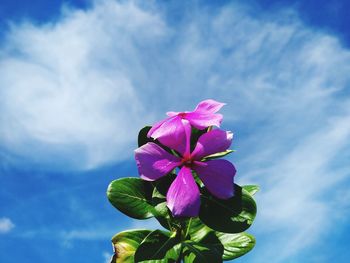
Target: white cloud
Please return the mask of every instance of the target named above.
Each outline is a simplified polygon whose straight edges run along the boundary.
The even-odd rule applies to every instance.
[[[282,262],[287,258],[316,242],[325,236],[324,230],[336,222],[342,223],[337,214],[333,215],[335,210],[342,211],[346,206],[340,202],[333,202],[341,195],[346,198],[342,184],[349,174],[341,170],[334,169],[333,163],[342,158],[342,151],[348,146],[347,142],[350,136],[350,115],[325,124],[322,130],[313,133],[299,142],[275,164],[259,173],[260,179],[253,177],[261,182],[263,190],[260,194],[259,202],[260,208],[257,226],[258,232],[265,234],[279,232],[284,234],[267,241],[265,247],[264,257],[270,256],[277,243],[287,244],[270,262]],[[349,171],[350,165],[343,162],[342,167]]]
[[[4,218],[0,218],[0,234],[5,234],[11,231],[15,226],[13,222],[9,218],[3,217]]]
[[[63,239],[68,240],[77,240],[75,239],[82,240],[102,240],[110,238],[111,234],[111,231],[107,229],[90,229],[86,230],[79,230],[65,231],[61,233]]]
[[[105,263],[110,263],[111,261],[111,257],[114,255],[108,252],[104,252],[102,256],[103,256],[104,260]]]
[[[143,11],[131,3],[117,4],[107,0],[104,4],[90,11],[68,11],[57,24],[49,24],[38,27],[28,24],[13,27],[1,52],[0,71],[0,101],[1,105],[0,124],[0,143],[11,152],[40,163],[52,163],[55,158],[61,163],[88,168],[111,161],[129,158],[132,153],[124,153],[125,148],[130,149],[137,130],[150,118],[141,102],[142,94],[138,93],[129,71],[136,75],[140,67],[137,54],[142,50],[137,50],[135,45],[144,44],[161,36],[164,30],[162,22],[158,17]]]
[[[3,47],[0,58],[0,142],[8,151],[41,164],[52,164],[53,157],[60,163],[75,168],[89,168],[131,157],[137,129],[162,117],[166,110],[191,109],[200,99],[213,98],[226,102],[224,126],[236,132],[235,146],[238,151],[231,157],[238,169],[237,181],[259,183],[263,187],[258,197],[260,211],[254,231],[263,236],[274,234],[274,238],[258,244],[250,262],[270,261],[283,262],[308,246],[315,243],[331,224],[335,224],[339,218],[329,214],[331,205],[339,205],[340,195],[348,193],[343,182],[349,178],[349,118],[350,54],[335,37],[308,28],[300,22],[296,14],[289,10],[280,13],[252,16],[253,11],[243,6],[229,5],[215,11],[202,8],[185,15],[179,23],[168,22],[166,11],[156,6],[145,7],[129,2],[103,1],[89,11],[68,10],[57,23],[38,26],[27,24],[14,26]],[[91,233],[67,233],[68,238],[90,238]]]
[[[30,160],[37,164],[58,165],[68,168],[92,168],[102,164],[118,161],[131,157],[137,131],[143,125],[151,123],[167,109],[189,108],[202,98],[214,97],[226,101],[236,114],[227,114],[225,118],[233,120],[258,117],[258,121],[268,118],[294,118],[303,114],[304,108],[312,101],[314,105],[302,119],[307,120],[319,117],[319,109],[329,104],[331,95],[342,87],[347,80],[349,54],[342,49],[335,38],[305,29],[292,14],[286,12],[288,19],[276,16],[271,19],[250,17],[244,8],[237,6],[229,6],[216,13],[202,12],[193,14],[177,26],[167,24],[162,13],[155,7],[144,9],[131,2],[97,1],[96,6],[88,11],[65,10],[58,22],[37,26],[27,23],[13,26],[2,48],[0,59],[1,112],[0,117],[0,142],[3,148],[21,160]],[[297,100],[300,107],[294,107]]]
[[[103,227],[99,226],[95,228],[77,229],[59,231],[58,236],[59,240],[61,241],[61,245],[66,248],[74,248],[74,246],[75,242],[84,240],[85,241],[92,241],[92,242],[100,240],[109,241],[114,234],[113,229],[114,228],[109,228],[102,226]],[[42,232],[35,232],[32,234],[37,235],[41,235],[46,232],[40,233]]]
[[[130,229],[146,229],[153,230],[160,229],[164,230],[164,229],[159,223],[156,219],[152,218],[153,219],[143,220],[139,220],[133,219],[131,223]]]

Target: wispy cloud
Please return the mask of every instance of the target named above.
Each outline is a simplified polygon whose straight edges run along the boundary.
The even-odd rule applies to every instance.
[[[111,261],[111,257],[114,255],[108,252],[104,252],[102,256],[103,256],[104,260],[103,262],[106,263],[110,263]]]
[[[132,229],[148,229],[150,230],[163,229],[159,223],[154,219],[143,220],[139,220],[133,219],[128,226],[115,225],[113,229],[102,226],[94,227],[96,228],[79,229],[75,229],[67,231],[59,231],[59,238],[65,242],[68,243],[75,240],[89,240],[93,241],[100,240],[110,240],[115,233],[127,230],[127,228]]]
[[[115,233],[115,229],[111,227],[107,227],[103,225],[98,225],[93,228],[89,227],[82,228],[62,229],[53,229],[52,227],[48,226],[39,227],[35,229],[26,230],[18,234],[17,237],[23,239],[27,239],[36,240],[34,239],[55,241],[63,247],[66,248],[73,248],[75,244],[84,241],[96,242],[99,241],[104,241],[108,242],[112,237]]]
[[[270,262],[282,262],[287,258],[325,237],[324,231],[336,222],[343,223],[333,211],[344,211],[344,205],[339,202],[334,202],[339,194],[346,198],[342,184],[349,176],[350,165],[346,163],[336,164],[348,146],[347,142],[350,136],[350,115],[324,124],[323,129],[315,132],[299,142],[286,154],[273,165],[259,172],[260,179],[263,190],[260,194],[260,210],[258,220],[257,231],[265,235],[281,231],[284,235],[276,235],[274,239],[264,241],[265,252],[261,251],[266,257],[270,256],[277,242],[287,244]]]
[[[5,234],[11,231],[15,226],[15,224],[11,221],[12,220],[6,217],[2,217],[4,218],[0,218],[0,234]]]
[[[158,229],[164,229],[159,223],[156,219],[152,218],[153,219],[143,220],[135,220],[137,219],[132,220],[130,227],[130,229],[148,229],[152,231]]]
[[[139,128],[163,116],[163,111],[190,109],[203,98],[213,98],[226,102],[224,127],[236,131],[235,147],[238,151],[231,157],[238,169],[237,181],[260,183],[263,188],[258,197],[260,211],[254,231],[265,241],[257,244],[256,252],[249,255],[250,262],[281,262],[297,254],[308,245],[314,244],[330,225],[340,221],[336,214],[330,216],[330,207],[334,205],[346,207],[346,203],[339,204],[339,196],[348,195],[344,182],[349,181],[349,120],[350,52],[341,45],[336,37],[305,27],[291,9],[272,14],[251,15],[254,11],[246,6],[234,4],[212,9],[198,7],[183,15],[179,23],[168,22],[169,13],[155,4],[146,7],[130,2],[101,1],[89,11],[68,10],[57,23],[38,26],[27,24],[14,26],[3,47],[0,59],[0,144],[8,151],[41,164],[52,164],[52,158],[72,168],[89,168],[131,157],[133,141]],[[66,232],[68,238],[90,238],[92,233]],[[273,233],[273,238],[265,238]]]
[[[90,11],[67,11],[59,22],[37,27],[29,23],[14,26],[2,48],[0,59],[1,75],[0,79],[1,115],[0,144],[11,152],[30,159],[35,162],[52,164],[52,159],[69,166],[88,168],[111,161],[120,160],[130,157],[124,151],[132,142],[130,134],[136,136],[136,131],[150,115],[143,116],[146,110],[141,102],[142,96],[136,89],[136,84],[132,76],[143,75],[137,72],[142,68],[138,56],[142,51],[136,47],[140,45],[149,45],[163,34],[164,26],[161,20],[157,16],[142,10],[131,3],[118,4],[108,0]]]
[[[0,82],[1,88],[0,143],[5,150],[40,164],[64,164],[66,168],[91,168],[105,163],[119,161],[130,157],[134,138],[139,127],[155,120],[155,116],[167,108],[189,108],[201,98],[213,97],[227,101],[235,114],[226,114],[232,120],[242,120],[247,117],[260,122],[277,118],[281,121],[286,118],[292,119],[287,125],[292,126],[299,115],[303,121],[320,118],[319,110],[329,105],[332,96],[344,86],[347,80],[349,54],[342,49],[336,39],[304,28],[291,11],[279,16],[252,18],[243,6],[228,6],[214,12],[203,10],[193,13],[177,25],[169,25],[162,19],[165,15],[155,8],[144,9],[131,2],[99,1],[93,9],[86,11],[66,10],[59,21],[55,23],[36,26],[29,23],[14,25],[3,46],[0,58],[1,72]],[[314,103],[305,114],[304,109],[310,102]]]
[[[61,232],[61,237],[65,240],[69,241],[74,240],[104,240],[109,239],[111,234],[111,230],[98,228],[98,229],[77,230],[67,231],[65,231]]]

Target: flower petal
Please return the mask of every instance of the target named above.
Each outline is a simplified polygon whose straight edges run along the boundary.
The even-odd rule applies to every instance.
[[[193,217],[198,216],[199,212],[200,204],[200,195],[198,187],[192,175],[190,168],[184,166],[180,170],[177,177],[171,185],[168,191],[167,196],[167,205],[171,211],[174,217]]]
[[[150,181],[154,181],[167,174],[175,168],[181,164],[181,160],[177,157],[168,153],[165,150],[155,143],[150,142],[135,150],[135,157],[139,173],[142,179]]]
[[[232,163],[226,160],[212,160],[205,162],[206,166],[204,166],[202,162],[199,166],[196,162],[193,166],[193,168],[199,176],[205,186],[212,195],[218,198],[222,199],[226,199],[231,198],[234,194],[234,185],[233,181],[236,170]]]
[[[225,104],[226,103],[221,103],[211,99],[207,99],[199,103],[194,111],[196,112],[200,112],[208,114],[209,113],[215,113],[221,109]]]
[[[206,128],[210,126],[215,126],[220,127],[223,117],[222,114],[206,113],[198,112],[194,111],[186,114],[186,119],[196,128],[201,130]]]
[[[203,134],[199,138],[195,148],[191,155],[193,159],[198,160],[202,159],[204,157],[215,153],[222,152],[226,150],[230,147],[232,140],[233,136],[232,132],[222,130],[218,129],[215,129]]]
[[[186,152],[188,137],[191,131],[191,127],[188,121],[177,116],[175,116],[167,119],[163,122],[155,129],[152,131],[151,136],[152,138],[157,139],[164,145],[170,148],[178,151],[182,155]]]
[[[147,137],[151,137],[155,139],[153,133],[154,135],[155,131],[159,129],[162,124],[168,121],[170,121],[168,120],[172,118],[170,117],[167,118],[156,123],[155,123],[149,131],[147,135]]]

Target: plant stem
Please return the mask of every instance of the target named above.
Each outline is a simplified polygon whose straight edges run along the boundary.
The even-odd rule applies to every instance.
[[[183,246],[184,245],[181,245],[180,251],[179,255],[180,254],[179,258],[177,259],[176,263],[180,263],[184,261],[182,260],[183,258],[182,254]]]
[[[172,227],[169,219],[167,219],[167,223],[170,231],[172,231]]]
[[[192,217],[191,217],[188,224],[185,234],[184,238],[186,239],[187,235],[188,235],[189,231],[192,221]]]

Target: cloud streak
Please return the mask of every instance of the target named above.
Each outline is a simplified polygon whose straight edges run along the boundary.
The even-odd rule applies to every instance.
[[[127,71],[133,70],[133,74],[137,74],[137,52],[135,46],[162,35],[163,26],[158,17],[143,11],[130,3],[121,5],[108,1],[101,6],[87,12],[77,11],[64,13],[59,23],[49,24],[38,27],[28,23],[13,28],[8,36],[1,55],[1,77],[0,81],[1,89],[0,141],[3,147],[18,155],[31,159],[35,162],[52,164],[52,160],[56,158],[57,162],[81,168],[88,168],[120,159],[125,159],[124,149],[130,147],[131,141],[129,134],[136,134],[135,130],[142,125],[141,120],[147,120],[147,116],[141,116],[145,109],[140,102],[141,95],[135,90],[135,84]],[[143,34],[137,32],[148,32]]]
[[[2,217],[4,218],[0,218],[0,234],[5,234],[10,232],[15,226],[15,224],[11,221],[12,220],[6,217]]]

